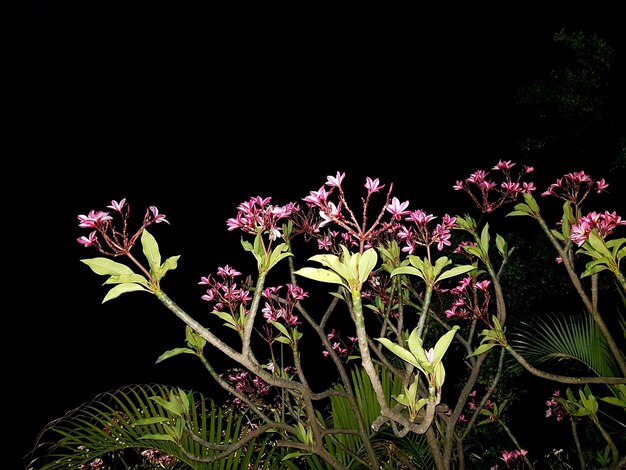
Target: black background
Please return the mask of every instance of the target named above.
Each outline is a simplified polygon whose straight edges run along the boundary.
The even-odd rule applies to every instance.
[[[323,185],[327,176],[346,170],[346,179],[363,183],[366,176],[394,183],[401,199],[410,200],[412,208],[454,213],[465,201],[451,186],[477,168],[487,169],[508,155],[519,132],[513,108],[515,88],[547,75],[554,34],[560,30],[597,32],[623,55],[624,38],[617,11],[598,8],[550,12],[521,6],[508,10],[442,7],[439,11],[370,7],[255,6],[203,7],[154,3],[32,2],[16,39],[15,85],[8,90],[16,105],[10,109],[8,161],[3,192],[8,211],[3,221],[9,280],[6,295],[5,363],[10,376],[5,381],[5,405],[16,428],[10,434],[18,459],[31,449],[40,428],[98,393],[130,383],[155,382],[200,388],[208,394],[214,386],[191,355],[154,365],[161,352],[184,344],[184,327],[154,298],[143,294],[127,295],[102,305],[103,281],[78,260],[98,256],[75,241],[84,231],[78,228],[77,215],[104,208],[113,200],[127,199],[138,218],[148,205],[156,205],[172,224],[153,229],[165,257],[180,254],[179,268],[165,278],[163,287],[183,307],[199,319],[207,312],[198,278],[242,258],[238,235],[226,231],[226,219],[236,214],[236,205],[252,196],[271,196],[276,204],[300,199]],[[520,161],[535,166],[538,181],[551,182],[565,172],[587,168],[574,156],[568,161]]]

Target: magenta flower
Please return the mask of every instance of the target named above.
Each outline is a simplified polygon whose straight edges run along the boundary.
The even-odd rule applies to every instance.
[[[335,187],[341,190],[341,184],[343,180],[345,177],[345,173],[340,173],[338,170],[335,177],[329,176],[327,177],[327,181],[326,186],[327,184],[330,188]]]
[[[476,206],[484,213],[491,213],[499,207],[506,203],[515,201],[521,193],[525,193],[529,194],[536,189],[532,182],[522,182],[520,178],[533,171],[532,167],[525,166],[520,170],[515,178],[512,177],[511,171],[516,164],[511,161],[501,161],[491,169],[501,171],[503,180],[499,184],[487,178],[489,173],[483,170],[478,170],[463,181],[457,181],[453,189],[466,191]]]
[[[384,189],[385,185],[380,185],[380,182],[378,178],[377,178],[373,180],[369,177],[366,177],[366,181],[365,186],[368,191],[368,195],[374,193],[379,192],[383,187]]]
[[[409,200],[401,203],[397,198],[398,197],[393,197],[392,202],[387,206],[386,210],[392,214],[393,218],[397,221],[401,220],[403,215],[409,214],[409,211],[406,210],[409,204]]]
[[[107,212],[99,211],[95,211],[91,210],[87,215],[79,215],[78,218],[80,222],[78,227],[85,228],[99,228],[105,225],[106,222],[114,219]]]
[[[500,160],[498,164],[491,169],[496,170],[509,170],[516,164],[509,161],[511,160],[507,161]]]
[[[107,206],[107,207],[116,211],[120,213],[122,213],[123,209],[126,204],[126,199],[124,198],[118,202],[114,200],[111,201],[111,205]]]
[[[97,231],[93,231],[86,237],[87,236],[82,236],[77,239],[78,242],[86,247],[88,247],[94,245],[98,243],[97,235]]]
[[[596,182],[597,192],[598,193],[600,193],[606,190],[606,189],[609,185],[606,182],[604,178],[602,178],[602,179]]]
[[[159,212],[156,206],[150,206],[149,208],[152,213],[154,222],[157,223],[166,222],[164,223],[170,224],[168,223],[170,222],[165,219],[166,216],[162,214],[159,214]]]

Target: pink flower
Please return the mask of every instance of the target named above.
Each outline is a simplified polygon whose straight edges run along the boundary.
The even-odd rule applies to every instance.
[[[609,185],[606,182],[604,178],[602,178],[602,179],[596,182],[597,189],[597,193],[600,193],[606,190],[606,189]]]
[[[393,197],[392,202],[387,206],[386,210],[391,213],[394,219],[400,221],[403,215],[409,214],[409,211],[406,210],[409,204],[409,200],[401,203],[397,198],[398,197]]]
[[[310,191],[310,195],[302,199],[310,204],[317,206],[325,205],[328,197],[330,193],[326,190],[323,185],[318,191]]]
[[[373,180],[369,177],[366,177],[366,181],[365,186],[368,191],[368,195],[373,193],[378,192],[386,185],[380,185],[380,182],[378,178],[377,178]]]
[[[491,169],[496,170],[508,170],[512,168],[515,164],[510,161],[511,160],[507,161],[500,160],[498,164]]]
[[[159,223],[164,222],[168,224],[170,223],[165,218],[166,216],[162,214],[159,214],[159,212],[156,206],[150,206],[149,209],[152,213],[153,217],[155,223]]]
[[[92,231],[86,238],[86,236],[82,236],[77,239],[78,242],[86,247],[92,246],[93,245],[97,243],[97,233],[96,231]]]
[[[111,205],[107,206],[107,207],[117,211],[117,212],[122,213],[122,210],[126,204],[126,199],[124,198],[118,202],[114,200],[111,201]]]
[[[327,177],[327,181],[326,185],[330,186],[331,187],[336,187],[341,190],[341,184],[343,180],[345,177],[345,173],[340,173],[338,170],[335,177],[329,176]]]

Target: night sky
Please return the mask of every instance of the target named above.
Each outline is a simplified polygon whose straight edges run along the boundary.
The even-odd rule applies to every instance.
[[[178,269],[164,278],[164,290],[175,292],[177,303],[199,318],[207,312],[198,278],[241,259],[240,235],[226,232],[226,219],[236,214],[236,205],[252,196],[271,196],[275,204],[298,200],[325,184],[326,176],[345,171],[347,179],[362,185],[366,175],[394,185],[401,199],[432,212],[456,212],[465,201],[451,186],[477,169],[488,169],[502,159],[510,159],[520,132],[514,106],[516,88],[547,76],[554,47],[552,36],[560,30],[598,32],[625,58],[624,35],[615,25],[618,14],[610,11],[546,12],[440,11],[281,9],[272,10],[171,8],[158,3],[143,7],[39,0],[30,4],[16,69],[16,107],[8,132],[16,141],[9,153],[15,169],[5,170],[5,237],[11,272],[5,307],[10,322],[4,337],[18,343],[5,349],[5,363],[11,366],[5,382],[18,428],[11,435],[20,458],[33,446],[37,433],[45,424],[98,393],[130,383],[156,382],[210,390],[213,385],[191,356],[154,364],[161,352],[184,344],[184,326],[153,297],[142,294],[127,294],[102,306],[104,278],[94,275],[79,259],[100,256],[75,242],[85,231],[78,228],[78,216],[126,197],[136,218],[150,205],[156,205],[172,224],[151,230],[163,244],[163,256],[181,255]],[[565,172],[584,169],[574,155],[570,161],[518,161],[535,166],[538,179],[549,183]]]

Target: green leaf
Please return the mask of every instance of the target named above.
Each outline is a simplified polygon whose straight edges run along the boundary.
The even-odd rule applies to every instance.
[[[506,257],[507,255],[507,245],[506,241],[500,234],[496,234],[496,245],[498,252],[502,255],[500,256]]]
[[[536,201],[532,195],[533,194],[527,193],[523,193],[523,197],[526,203],[531,210],[535,213],[539,213],[539,207]]]
[[[562,233],[557,230],[553,229],[550,230],[550,231],[553,236],[558,240],[562,242],[564,242],[566,239]]]
[[[168,271],[176,269],[178,260],[180,257],[180,255],[176,255],[168,258],[166,260],[160,268],[161,276],[164,276]]]
[[[160,269],[161,265],[161,257],[158,245],[155,238],[145,229],[142,231],[141,242],[144,255],[148,261],[150,269],[153,273],[158,273]]]
[[[132,283],[137,283],[146,287],[150,286],[148,280],[143,276],[139,274],[131,273],[132,274],[115,275],[111,276],[106,280],[104,284],[109,284]]]
[[[434,367],[434,375],[436,387],[437,386],[440,390],[443,385],[445,381],[445,369],[442,362],[438,362]]]
[[[121,263],[116,262],[104,257],[98,257],[100,258],[84,259],[80,261],[91,267],[92,271],[99,275],[124,275],[133,274],[133,271],[127,266]]]
[[[275,321],[271,321],[270,323],[275,327],[284,335],[289,338],[289,333],[285,326],[279,322]]]
[[[281,461],[286,461],[294,458],[298,458],[303,456],[310,455],[310,453],[302,452],[298,452],[300,451],[296,452],[293,452],[289,453],[282,458]]]
[[[462,274],[472,271],[476,269],[476,267],[472,265],[460,265],[452,268],[448,270],[443,273],[437,278],[437,282],[446,279]]]
[[[411,332],[408,339],[408,344],[410,353],[415,357],[419,363],[429,363],[426,353],[423,346],[422,339],[419,337],[417,328],[414,328]]]
[[[257,264],[259,268],[264,269],[265,250],[261,233],[257,233],[255,237],[252,252],[255,257]]]
[[[412,266],[402,266],[397,268],[396,268],[392,271],[391,275],[392,277],[398,275],[402,274],[415,275],[423,279],[424,279],[424,277],[421,270]]]
[[[170,441],[176,443],[176,441],[172,436],[165,434],[147,434],[145,435],[140,437],[139,439],[146,440],[150,439],[151,440],[166,441]]]
[[[443,268],[453,263],[452,262],[449,258],[445,257],[447,256],[443,256],[438,258],[435,262],[433,273],[434,274],[433,278],[435,278],[439,275]]]
[[[513,211],[512,211],[506,215],[507,217],[510,216],[531,216],[531,214],[525,211],[519,210],[515,210]]]
[[[242,246],[245,251],[252,252],[253,250],[252,244],[248,241],[246,240],[242,237],[240,241],[240,242]]]
[[[201,336],[195,332],[192,328],[187,325],[185,331],[186,340],[189,345],[194,347],[198,350],[202,350],[206,344],[206,340]]]
[[[269,264],[267,267],[268,271],[283,259],[294,255],[289,251],[289,246],[287,243],[283,243],[275,247],[270,256]]]
[[[625,408],[626,408],[626,402],[618,398],[614,397],[601,397],[600,400],[607,403]]]
[[[102,303],[112,300],[124,293],[138,291],[150,292],[149,290],[136,283],[123,283],[125,284],[120,284],[116,286],[109,290],[109,291],[103,299]]]
[[[437,366],[438,363],[440,363],[445,353],[449,347],[452,341],[454,336],[459,328],[459,325],[454,325],[453,328],[440,337],[434,347],[433,361],[433,365]]]
[[[382,337],[376,339],[380,342],[392,352],[405,361],[413,365],[422,371],[424,371],[420,363],[414,355],[410,352],[399,345],[395,344],[387,338]]]
[[[597,229],[593,229],[589,234],[589,236],[587,240],[592,247],[596,251],[608,259],[612,259],[612,255],[606,246],[603,240],[598,236]]]
[[[463,248],[467,253],[482,259],[483,255],[482,251],[479,247],[470,245],[463,246]]]
[[[159,363],[169,358],[176,356],[180,354],[188,353],[189,354],[194,354],[196,353],[192,350],[184,347],[179,347],[181,348],[176,348],[165,352],[157,359],[155,363]]]
[[[172,418],[165,416],[157,416],[155,417],[148,417],[150,418],[139,419],[134,421],[134,425],[139,426],[166,422],[170,420]]]
[[[489,343],[484,343],[480,345],[471,353],[466,356],[468,358],[473,356],[477,356],[489,350],[495,346],[497,345],[497,343],[491,342]]]
[[[375,249],[371,248],[363,253],[359,260],[358,267],[359,279],[361,283],[365,282],[376,265],[378,258],[377,254]]]
[[[574,220],[573,212],[571,206],[571,201],[566,201],[563,206],[562,230],[563,238],[564,240],[568,240],[570,238],[571,230],[570,221]]]
[[[210,312],[227,322],[227,326],[230,325],[236,327],[237,325],[236,321],[235,321],[230,313],[218,311],[216,311]]]
[[[485,223],[485,225],[481,233],[480,240],[480,247],[483,253],[486,255],[488,254],[490,238],[489,231],[489,223]]]
[[[293,273],[317,281],[342,285],[348,289],[349,287],[342,277],[340,277],[336,272],[326,269],[305,267],[298,270]]]
[[[585,268],[586,268],[584,272],[579,276],[582,278],[595,274],[609,268],[605,264],[605,260],[601,259],[599,260],[595,260],[587,263]]]

